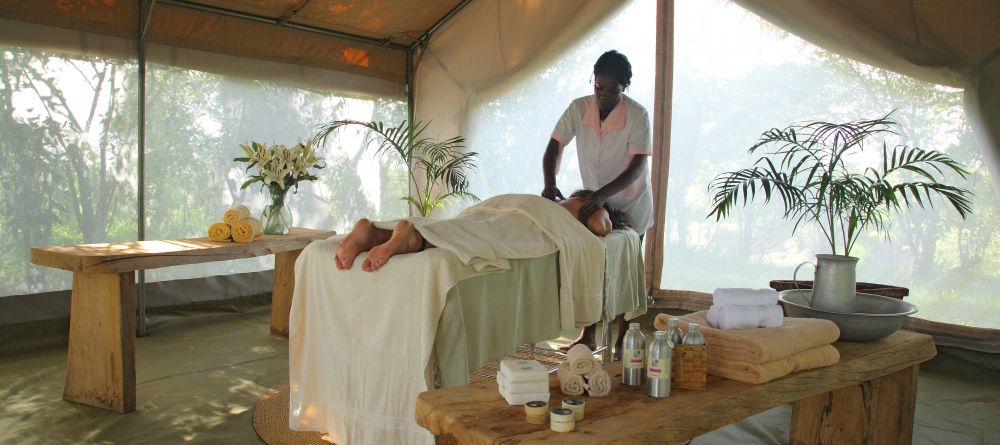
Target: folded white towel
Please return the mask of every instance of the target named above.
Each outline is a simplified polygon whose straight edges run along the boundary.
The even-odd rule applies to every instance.
[[[549,382],[546,374],[546,380],[533,382],[511,382],[509,378],[503,373],[501,372],[497,374],[497,379],[498,385],[502,393],[511,394],[536,394],[546,392],[549,390]]]
[[[707,318],[711,327],[725,330],[781,327],[783,322],[783,312],[780,306],[776,304],[762,305],[723,305],[713,304],[708,311]]]
[[[731,288],[717,288],[713,293],[713,305],[772,305],[777,304],[778,298],[777,290],[769,289]]]
[[[522,405],[532,401],[543,401],[548,402],[550,395],[548,392],[533,394],[510,394],[500,393],[509,405]]]

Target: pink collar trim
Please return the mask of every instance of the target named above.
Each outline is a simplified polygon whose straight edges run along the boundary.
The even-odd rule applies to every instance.
[[[617,105],[612,110],[602,124],[600,120],[599,110],[595,97],[592,96],[588,101],[588,106],[582,120],[583,125],[592,128],[597,134],[599,138],[603,138],[605,134],[611,131],[625,129],[626,115],[627,108],[626,101],[623,96]]]

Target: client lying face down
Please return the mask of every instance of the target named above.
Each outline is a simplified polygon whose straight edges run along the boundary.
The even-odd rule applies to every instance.
[[[362,264],[362,270],[369,272],[379,269],[394,255],[418,252],[434,246],[426,241],[410,221],[404,220],[399,221],[393,230],[376,228],[370,220],[363,218],[358,220],[350,232],[336,247],[334,261],[337,268],[343,270],[352,268],[355,257],[361,252],[368,251],[368,255]],[[612,211],[613,215],[603,208],[588,217],[586,227],[597,236],[605,236],[619,225],[612,225],[612,216],[617,220],[620,212]],[[569,198],[558,203],[576,218],[579,211],[583,204],[583,199],[592,192],[585,190],[572,193]]]

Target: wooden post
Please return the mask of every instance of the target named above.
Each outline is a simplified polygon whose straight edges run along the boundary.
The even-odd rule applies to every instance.
[[[289,336],[289,320],[290,310],[294,288],[294,269],[295,263],[302,249],[276,253],[275,260],[274,281],[272,295],[272,316],[270,332],[276,335]]]
[[[74,272],[73,277],[66,382],[63,399],[123,413],[134,411],[136,402],[135,346],[135,285],[134,272],[103,274],[91,274]]]
[[[794,402],[790,433],[790,444],[843,444],[847,443],[871,445],[880,444],[910,444],[912,440],[913,424],[919,365],[915,365],[869,381],[810,397]]]

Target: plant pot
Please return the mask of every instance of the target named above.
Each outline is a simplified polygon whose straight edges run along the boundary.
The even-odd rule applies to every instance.
[[[856,282],[856,288],[857,292],[862,293],[879,295],[898,299],[902,299],[909,294],[908,288],[882,284],[862,282]],[[771,280],[768,286],[777,291],[793,290],[797,288],[792,280]],[[806,281],[798,280],[798,289],[812,289],[812,281]]]

